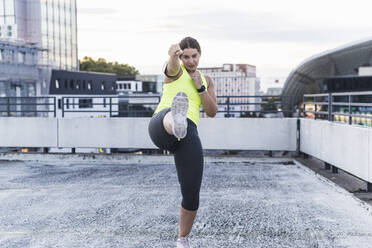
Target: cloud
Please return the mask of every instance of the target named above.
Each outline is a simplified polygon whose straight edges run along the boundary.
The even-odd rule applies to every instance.
[[[105,15],[114,14],[118,12],[118,10],[117,9],[109,8],[79,8],[78,10],[78,14],[98,15]]]
[[[302,43],[323,42],[333,42],[341,40],[350,40],[350,37],[356,37],[363,38],[363,36],[369,36],[372,26],[369,24],[365,26],[352,26],[346,27],[342,25],[338,26],[331,26],[326,24],[323,26],[301,20],[287,14],[264,12],[248,13],[236,11],[218,11],[214,12],[204,12],[188,14],[180,16],[170,16],[160,19],[152,28],[149,32],[160,32],[175,33],[181,30],[191,30],[199,36],[212,39],[237,41],[260,42],[270,43],[275,42],[298,42]]]

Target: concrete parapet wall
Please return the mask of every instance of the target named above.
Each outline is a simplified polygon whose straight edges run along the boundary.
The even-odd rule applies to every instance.
[[[204,148],[207,149],[231,149],[254,150],[279,150],[296,151],[296,142],[297,118],[215,118],[213,119],[200,119],[198,131]]]
[[[112,118],[108,119],[104,118],[64,118],[60,119],[56,118],[0,118],[0,147],[44,147],[107,148],[156,148],[150,139],[148,133],[148,125],[150,118]],[[279,150],[296,151],[296,118],[233,118],[229,119],[215,118],[201,118],[198,129],[199,133],[204,149],[230,149],[253,150]]]
[[[0,118],[0,147],[55,147],[58,145],[57,128],[58,124],[58,120],[53,118],[46,118],[30,117],[24,118],[10,117],[5,118]]]
[[[366,181],[372,182],[372,129],[367,127],[352,126],[343,124],[320,120],[305,119],[301,119],[300,126],[300,151],[310,155],[350,173]]]
[[[59,127],[58,131],[59,141],[59,147],[70,147],[93,148],[99,147],[104,148],[156,148],[152,143],[148,133],[148,125],[150,118],[72,118],[70,119],[64,118],[59,120]]]
[[[215,119],[201,119],[199,125],[198,130],[202,143],[204,149],[230,149],[253,150],[281,150],[296,151],[296,118],[274,119],[253,118],[247,119],[242,118],[220,119]],[[59,119],[59,147],[99,147],[108,148],[112,147],[119,148],[123,147],[128,148],[156,148],[152,142],[148,135],[148,128],[149,118],[124,118],[106,119],[84,118],[76,119]]]

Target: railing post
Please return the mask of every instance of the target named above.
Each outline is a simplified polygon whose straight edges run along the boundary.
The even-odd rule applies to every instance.
[[[54,118],[56,118],[56,113],[57,105],[56,107],[57,104],[56,97],[53,97],[54,103]]]
[[[227,115],[229,119],[230,116],[230,98],[228,95],[227,100]]]
[[[314,95],[314,120],[318,119],[317,118],[317,109],[316,98]]]
[[[352,96],[350,95],[348,95],[349,99],[349,125],[352,125],[352,113],[351,102]]]
[[[109,109],[109,116],[112,117],[112,97],[108,98],[110,99],[109,106],[110,106]]]
[[[303,109],[302,113],[304,118],[306,117],[306,109],[305,96],[303,96]]]
[[[331,165],[329,163],[325,162],[324,163],[325,170],[330,170],[331,169]]]
[[[332,108],[333,104],[332,93],[329,93],[328,96],[328,120],[332,122],[333,120],[333,106]]]
[[[7,116],[10,117],[10,99],[11,98],[7,97]]]
[[[62,97],[61,101],[62,100],[61,104],[62,106],[61,105],[62,109],[62,118],[64,118],[64,98],[66,97]]]

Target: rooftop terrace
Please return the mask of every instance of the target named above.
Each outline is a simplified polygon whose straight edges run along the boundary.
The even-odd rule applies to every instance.
[[[0,161],[0,247],[168,247],[174,247],[178,225],[178,214],[181,197],[172,156],[145,156],[129,155],[113,156],[91,155],[82,157],[77,155],[56,155],[46,154],[37,159],[34,154],[31,161],[15,156],[3,156]],[[194,247],[357,247],[372,247],[372,213],[371,206],[361,201],[329,180],[317,174],[292,158],[264,158],[216,156],[206,156],[204,176],[201,192],[200,209],[192,233],[192,239]]]

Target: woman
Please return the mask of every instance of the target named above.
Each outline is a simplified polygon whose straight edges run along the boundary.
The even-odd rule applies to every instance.
[[[182,194],[182,201],[180,209],[180,223],[177,243],[177,247],[183,248],[190,247],[188,236],[191,230],[199,205],[199,195],[202,179],[204,158],[203,157],[202,146],[198,134],[197,127],[199,120],[199,114],[201,105],[209,117],[214,117],[217,112],[217,99],[215,93],[214,85],[210,77],[204,76],[201,72],[197,70],[201,53],[200,45],[194,38],[186,37],[178,44],[172,45],[168,50],[169,60],[164,72],[166,76],[164,82],[162,98],[149,124],[149,133],[153,143],[161,149],[168,150],[174,154],[175,163]]]

